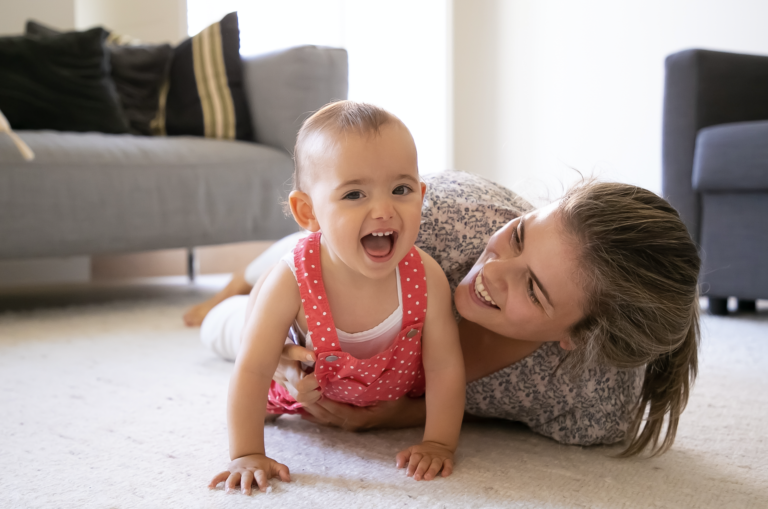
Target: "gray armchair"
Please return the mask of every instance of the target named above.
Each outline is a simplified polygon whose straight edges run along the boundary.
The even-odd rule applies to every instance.
[[[703,293],[709,297],[712,314],[727,314],[727,297],[738,297],[739,311],[755,310],[755,299],[768,297],[768,57],[701,50],[686,50],[667,57],[663,122],[663,194],[680,213],[692,236],[700,244],[703,260],[701,280]]]

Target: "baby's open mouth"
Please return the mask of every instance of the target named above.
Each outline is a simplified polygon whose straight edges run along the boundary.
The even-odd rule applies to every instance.
[[[391,231],[381,231],[377,232],[374,232],[363,237],[361,240],[362,245],[367,254],[374,259],[386,258],[393,252],[397,239],[397,232]]]

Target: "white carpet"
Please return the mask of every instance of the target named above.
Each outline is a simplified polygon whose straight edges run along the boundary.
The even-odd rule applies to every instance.
[[[0,507],[122,508],[285,507],[411,507],[428,508],[451,507],[662,507],[768,507],[768,368],[768,312],[750,317],[704,318],[705,337],[701,375],[688,410],[684,414],[674,449],[660,458],[623,460],[609,457],[618,449],[566,447],[538,436],[520,426],[500,423],[464,426],[455,474],[451,478],[417,483],[395,468],[395,452],[419,439],[421,429],[355,434],[317,427],[294,418],[282,419],[267,428],[268,453],[291,467],[293,483],[273,482],[274,492],[250,497],[205,488],[209,478],[227,464],[225,401],[230,364],[219,360],[200,345],[196,331],[182,327],[180,316],[191,297],[174,295],[163,298],[0,314]]]

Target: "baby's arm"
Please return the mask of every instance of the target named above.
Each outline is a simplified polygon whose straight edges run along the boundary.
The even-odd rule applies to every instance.
[[[268,276],[256,295],[252,310],[248,315],[241,347],[230,382],[228,404],[228,420],[231,463],[226,471],[219,474],[211,481],[211,488],[226,479],[226,490],[232,489],[239,483],[243,492],[250,493],[251,484],[255,480],[261,490],[266,490],[269,478],[278,476],[284,481],[290,481],[288,468],[267,457],[265,453],[263,428],[269,387],[281,354],[287,331],[297,314],[300,306],[300,295],[292,271],[284,264],[279,264]]]
[[[452,313],[450,288],[447,279],[437,262],[419,249],[424,264],[427,279],[428,305],[422,339],[422,353],[426,382],[426,399],[427,413],[425,433],[422,443],[397,454],[398,469],[408,463],[408,475],[413,475],[416,480],[431,480],[442,470],[443,478],[451,474],[453,467],[453,455],[457,446],[465,404],[465,371],[457,326]]]

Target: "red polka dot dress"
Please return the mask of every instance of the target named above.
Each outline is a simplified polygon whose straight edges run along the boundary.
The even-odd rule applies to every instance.
[[[424,394],[425,384],[421,351],[421,340],[427,304],[426,280],[423,262],[414,246],[398,264],[403,307],[402,329],[390,347],[368,359],[358,359],[342,351],[323,284],[320,260],[320,235],[319,231],[301,239],[294,250],[296,276],[304,309],[307,316],[308,335],[311,334],[313,347],[317,358],[314,371],[323,396],[336,401],[361,406],[368,406],[380,401],[394,400],[404,396],[418,397]],[[267,409],[270,414],[301,413],[301,403],[296,402],[282,386],[273,381],[269,391]]]

